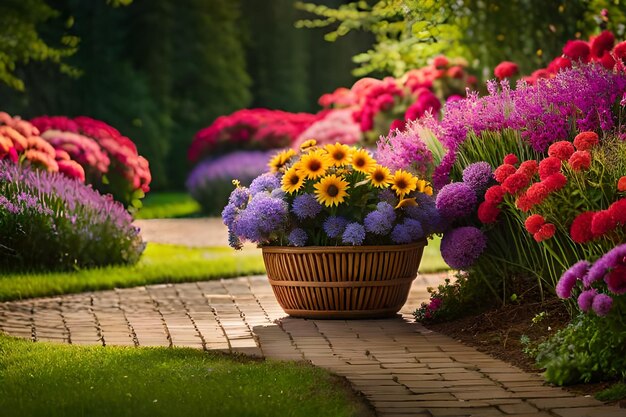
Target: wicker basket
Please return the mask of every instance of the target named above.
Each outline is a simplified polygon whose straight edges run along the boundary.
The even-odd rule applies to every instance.
[[[426,240],[414,244],[379,246],[323,247],[263,247],[262,251],[268,277],[278,302],[287,314],[295,317],[325,319],[381,318],[395,315],[406,301],[412,282],[416,277]]]

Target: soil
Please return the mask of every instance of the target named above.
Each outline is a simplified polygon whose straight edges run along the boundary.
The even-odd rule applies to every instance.
[[[447,335],[479,350],[531,373],[539,373],[542,371],[535,364],[533,358],[524,353],[520,338],[525,335],[533,342],[540,342],[564,327],[569,323],[570,317],[562,301],[557,299],[551,299],[543,302],[527,303],[519,305],[513,304],[503,306],[497,309],[443,323],[425,324],[427,328]],[[572,385],[564,388],[580,395],[592,395],[610,386],[610,382]]]

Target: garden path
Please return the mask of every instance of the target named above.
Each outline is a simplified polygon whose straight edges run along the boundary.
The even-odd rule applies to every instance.
[[[306,360],[347,378],[355,388],[367,397],[381,417],[419,416],[530,416],[539,417],[626,416],[626,409],[604,406],[593,398],[579,397],[561,389],[543,385],[540,375],[529,374],[443,335],[430,331],[412,320],[411,312],[428,296],[426,287],[438,284],[446,274],[419,275],[415,281],[407,303],[396,318],[380,320],[328,321],[287,318],[276,302],[266,277],[259,276],[193,283],[159,285],[0,303],[0,331],[37,341],[51,341],[81,344],[140,346],[181,346],[251,355],[284,360]],[[184,242],[201,230],[206,235],[215,235],[203,227],[190,230]],[[182,227],[172,227],[172,234],[185,233]]]

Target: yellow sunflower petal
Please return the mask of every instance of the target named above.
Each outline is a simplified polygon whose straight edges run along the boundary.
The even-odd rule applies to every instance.
[[[295,166],[289,169],[284,175],[282,179],[281,189],[288,193],[293,193],[300,190],[303,185],[305,180],[305,176],[301,174]]]
[[[303,155],[298,163],[299,166],[298,171],[302,174],[306,176],[306,178],[315,179],[320,177],[326,174],[326,171],[329,166],[328,160],[324,157],[324,152],[320,150],[317,150],[304,155]]]
[[[345,197],[348,195],[347,190],[350,184],[341,177],[333,174],[324,177],[317,183],[314,185],[316,198],[321,203],[328,207],[339,205],[345,201]]]
[[[388,168],[380,165],[376,165],[374,169],[370,172],[369,177],[370,182],[374,187],[381,188],[385,188],[392,184],[392,176]]]
[[[288,150],[281,152],[277,154],[269,161],[268,165],[270,169],[270,172],[277,172],[284,167],[287,162],[297,153],[292,149],[288,149]]]
[[[300,145],[300,149],[303,150],[310,148],[316,145],[317,143],[318,142],[314,139],[309,139],[311,140],[307,140]]]
[[[348,164],[350,160],[350,146],[343,144],[338,143],[333,144],[335,145],[330,144],[325,146],[324,148],[327,153],[326,158],[331,166],[342,166]]]
[[[376,165],[376,161],[372,158],[368,151],[364,149],[359,149],[352,152],[351,159],[351,163],[354,170],[365,173],[370,173],[374,169]]]
[[[418,204],[415,197],[411,197],[413,198],[407,198],[403,199],[399,202],[395,208],[397,209],[399,208],[413,206],[418,206]]]
[[[401,199],[407,194],[411,192],[416,190],[417,184],[418,179],[408,172],[403,170],[397,170],[394,174],[393,178],[392,187],[391,187]]]

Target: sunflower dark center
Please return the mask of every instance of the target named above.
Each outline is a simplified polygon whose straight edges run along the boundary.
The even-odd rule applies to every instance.
[[[292,175],[289,179],[291,185],[297,185],[300,179],[298,176],[299,175]]]
[[[339,150],[337,150],[333,155],[333,157],[334,159],[339,161],[343,159],[345,157],[345,153],[343,151]]]
[[[327,194],[331,197],[335,197],[338,195],[339,191],[338,187],[336,185],[332,184],[327,188]]]
[[[376,182],[382,182],[385,178],[384,172],[378,171],[374,173],[374,178]]]
[[[400,179],[396,182],[396,186],[400,189],[403,189],[407,187],[407,184],[405,180],[404,179]]]
[[[314,160],[309,163],[309,169],[312,171],[316,171],[320,170],[322,166],[320,161],[316,160]]]
[[[356,166],[361,167],[365,165],[365,160],[362,158],[360,158],[356,160],[355,163]]]

